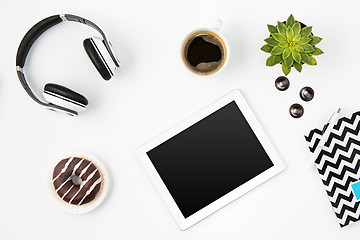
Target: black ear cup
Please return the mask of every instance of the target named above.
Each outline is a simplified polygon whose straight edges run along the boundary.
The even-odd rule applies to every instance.
[[[100,51],[98,46],[96,45],[94,40],[92,38],[88,38],[83,41],[83,45],[86,52],[91,61],[104,80],[110,80],[113,74],[106,61],[103,55]]]
[[[77,111],[85,110],[85,109],[88,104],[88,100],[82,95],[70,89],[60,85],[49,83],[45,85],[44,90],[44,97],[51,103],[71,109]]]

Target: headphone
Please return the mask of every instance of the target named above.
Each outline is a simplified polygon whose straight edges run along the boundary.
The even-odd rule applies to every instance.
[[[63,112],[73,116],[78,114],[78,112],[85,110],[88,104],[88,100],[82,95],[70,89],[60,85],[51,83],[47,83],[44,87],[43,97],[49,102],[44,102],[37,98],[31,90],[27,83],[24,73],[23,67],[24,67],[26,58],[31,47],[40,35],[50,28],[64,21],[78,22],[90,26],[101,34],[102,39],[95,37],[88,38],[83,41],[83,44],[85,51],[93,64],[104,80],[110,80],[115,73],[117,68],[120,67],[120,63],[115,54],[111,44],[101,29],[94,23],[88,20],[78,16],[67,14],[61,14],[48,17],[35,24],[26,34],[23,38],[18,49],[16,59],[16,68],[18,77],[23,87],[29,96],[37,103],[51,110]]]

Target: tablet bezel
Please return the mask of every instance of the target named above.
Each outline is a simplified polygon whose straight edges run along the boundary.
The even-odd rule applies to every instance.
[[[247,103],[240,90],[236,89],[228,94],[209,105],[198,112],[139,147],[136,151],[137,156],[164,202],[180,229],[185,230],[213,213],[261,184],[274,176],[283,170],[285,167],[280,157]],[[203,119],[231,102],[234,101],[236,103],[246,120],[250,126],[274,165],[260,174],[213,202],[187,218],[184,218],[179,208],[155,168],[147,154],[147,152]]]

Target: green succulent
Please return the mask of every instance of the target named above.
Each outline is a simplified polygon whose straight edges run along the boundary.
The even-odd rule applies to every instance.
[[[271,36],[263,40],[267,43],[260,49],[263,51],[272,54],[266,61],[266,66],[272,66],[281,63],[284,74],[288,75],[293,67],[300,72],[302,71],[302,64],[305,63],[309,65],[317,65],[317,61],[313,56],[319,55],[323,53],[323,51],[315,46],[317,44],[323,39],[312,35],[312,26],[304,27],[302,29],[300,22],[296,21],[292,15],[290,15],[285,24],[278,21],[277,26],[268,25],[268,29],[271,35]]]

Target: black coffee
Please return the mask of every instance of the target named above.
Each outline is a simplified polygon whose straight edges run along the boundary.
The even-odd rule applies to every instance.
[[[208,75],[217,72],[223,65],[225,61],[226,55],[225,57],[226,50],[223,42],[217,34],[207,31],[201,31],[192,35],[186,39],[183,48],[183,59],[188,68],[194,72],[201,75]]]

